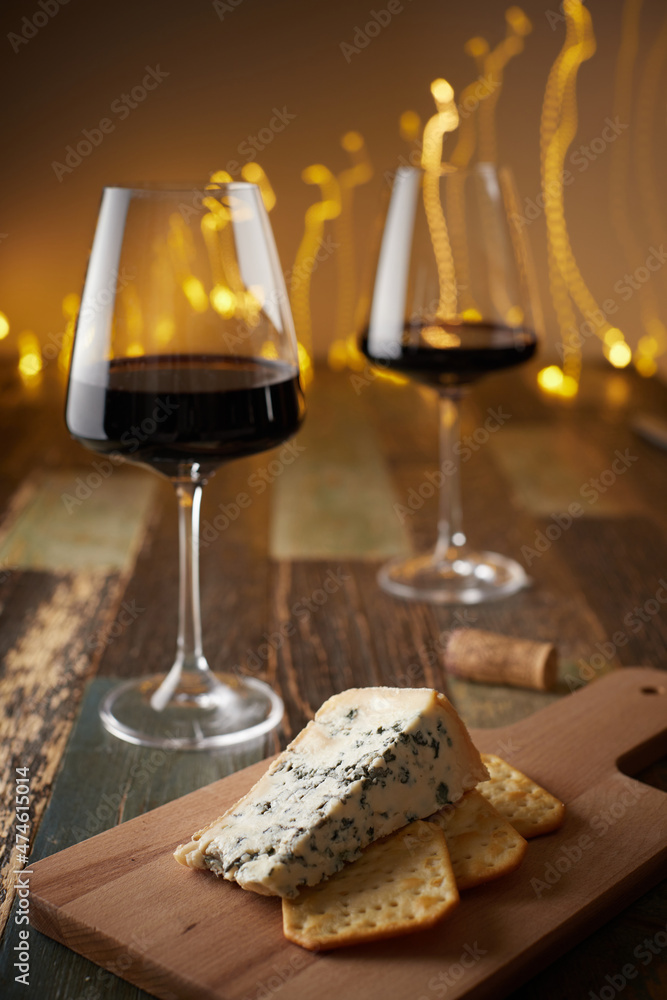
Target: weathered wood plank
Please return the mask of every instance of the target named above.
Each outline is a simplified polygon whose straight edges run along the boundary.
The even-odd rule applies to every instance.
[[[117,597],[118,576],[96,573],[57,575],[14,570],[2,586],[1,593],[5,624],[2,634],[2,671],[0,678],[0,742],[5,749],[4,765],[0,774],[0,837],[2,844],[2,886],[0,890],[0,932],[5,923],[14,897],[16,869],[20,867],[14,831],[16,767],[29,768],[31,793],[30,822],[32,836],[38,828],[78,705],[83,684],[93,669],[93,651],[91,643],[107,622],[109,611]]]
[[[567,512],[570,505],[576,502],[582,509],[582,516],[596,516],[623,515],[637,511],[641,503],[632,485],[635,455],[630,450],[626,460],[618,446],[602,448],[588,440],[575,428],[564,429],[557,426],[532,425],[528,426],[508,426],[495,436],[491,446],[495,456],[505,470],[524,508],[538,517]]]
[[[576,499],[584,480],[603,471],[617,448],[640,456],[608,491],[613,510],[600,518],[603,502],[594,505],[527,567],[535,585],[512,599],[463,611],[398,601],[381,592],[374,581],[377,561],[344,560],[341,565],[348,578],[308,615],[293,612],[294,604],[315,594],[339,565],[337,559],[268,562],[272,487],[258,496],[249,478],[269,464],[270,454],[234,463],[219,472],[205,491],[203,518],[211,538],[201,552],[206,653],[213,666],[253,671],[281,688],[289,710],[284,738],[294,733],[328,694],[354,683],[446,683],[469,725],[499,725],[527,715],[551,696],[448,679],[443,671],[442,649],[451,625],[469,624],[510,634],[557,640],[570,688],[593,675],[627,662],[664,662],[666,641],[663,605],[635,633],[623,618],[654,598],[665,569],[667,455],[636,437],[628,427],[633,411],[665,416],[665,387],[627,372],[585,371],[580,397],[568,403],[542,395],[533,384],[538,365],[481,381],[464,405],[463,432],[470,435],[484,422],[488,409],[502,407],[512,418],[463,464],[465,523],[472,542],[516,556],[552,523],[548,509]],[[107,578],[96,609],[92,596],[87,634],[103,645],[92,652],[107,675],[128,676],[170,666],[176,625],[177,536],[175,503],[169,485],[136,470],[155,490],[152,527],[145,535],[136,573],[125,586]],[[379,444],[379,461],[386,463],[397,501],[422,482],[437,461],[437,416],[433,394],[409,384],[400,390],[376,378],[356,392],[348,375],[323,374],[322,406],[312,405],[309,420],[326,421],[328,435],[322,454],[341,428],[365,422]],[[16,500],[7,527],[41,479],[31,474],[38,453],[42,470],[66,469],[75,480],[89,455],[67,436],[62,420],[63,383],[46,380],[43,392],[29,394],[17,385],[0,398],[0,428],[7,446],[3,454],[0,511]],[[525,989],[520,996],[582,1000],[603,987],[615,953],[605,949],[607,927]],[[52,600],[66,576],[9,571],[0,566],[0,600],[5,602],[2,639],[6,648],[18,648],[25,634],[35,639],[35,614]],[[97,668],[94,660],[57,695],[45,694],[56,724],[40,721],[30,760],[43,776],[38,793],[43,807],[86,672]],[[70,956],[54,986],[52,973],[66,952],[45,953],[39,981],[41,994],[77,1000],[89,986],[93,998],[115,995],[116,982],[86,982],[74,956]],[[653,893],[608,927],[615,947],[632,961],[632,945],[666,924],[663,896]],[[139,790],[131,779],[121,818],[148,808],[182,785],[164,762]],[[103,755],[93,740],[87,747],[103,774],[110,767],[116,786],[98,782],[97,794],[116,792],[138,760],[123,757],[128,749],[109,739]],[[431,497],[405,524],[416,546],[425,546],[435,537],[436,501]],[[629,982],[622,994],[655,1000],[666,992],[655,959],[639,984]],[[124,634],[105,644],[119,600],[134,600],[143,610]],[[545,469],[558,453],[566,470],[570,446],[579,465],[567,488],[544,480]],[[545,444],[526,460],[499,463],[498,449],[521,446],[532,434]],[[252,495],[252,505],[218,532],[213,522],[242,490]],[[367,516],[366,494],[350,480],[347,515],[350,520]],[[50,647],[40,647],[30,661],[33,672],[51,669]],[[601,651],[620,628],[632,634],[608,659]],[[81,790],[63,785],[61,808],[67,811]],[[82,635],[85,600],[80,592],[74,634]],[[19,682],[6,703],[21,712]],[[285,637],[280,628],[291,622],[296,632]],[[337,419],[336,411],[349,408],[345,421]],[[541,501],[522,506],[521,497]]]
[[[202,509],[202,544],[200,552],[202,612],[204,650],[212,669],[247,672],[248,653],[259,646],[269,625],[268,604],[269,569],[268,556],[269,499],[266,494],[253,497],[251,505],[244,509],[232,507],[238,494],[247,490],[247,482],[265,456],[257,456],[224,466],[205,488]],[[104,652],[99,669],[100,676],[133,676],[170,669],[175,654],[177,627],[178,586],[178,540],[177,509],[173,490],[167,480],[158,482],[152,529],[146,536],[122,599],[143,609],[131,628]]]
[[[605,634],[601,644],[591,643],[587,656],[602,655],[606,660],[616,656],[623,664],[644,662],[651,665],[667,667],[667,545],[655,523],[643,518],[623,518],[610,521],[604,519],[575,522],[557,543],[568,563],[585,588],[588,600],[604,628]]]
[[[130,465],[115,465],[99,456],[97,461],[91,457],[91,464],[78,466],[67,471],[38,473],[24,481],[9,509],[0,531],[0,566],[63,571],[93,570],[122,571],[132,565],[154,502],[156,480]]]
[[[203,754],[154,750],[129,745],[116,740],[103,730],[96,709],[114,681],[105,679],[89,682],[53,788],[53,793],[33,845],[33,856],[46,856],[143,813],[254,762],[275,749],[271,741],[238,753],[214,751]],[[57,1000],[97,1000],[111,996],[116,1000],[147,997],[143,992],[33,930],[30,936],[31,967],[30,990],[36,996]],[[18,943],[17,926],[10,919],[0,959],[0,980],[3,984],[3,999],[25,996],[25,986],[14,983],[12,948]],[[54,969],[58,971],[58,984],[54,986]]]
[[[308,394],[308,414],[304,426],[294,442],[294,453],[286,454],[287,462],[276,474],[273,500],[270,551],[274,559],[342,559],[385,558],[408,551],[407,535],[393,514],[391,483],[372,428],[364,417],[364,408],[346,376],[318,372]]]
[[[3,442],[2,473],[0,480],[0,515],[15,492],[38,465],[42,469],[59,469],[73,467],[86,462],[86,456],[94,457],[68,435],[64,421],[65,379],[49,366],[39,386],[25,387],[21,381],[15,364],[3,362],[0,366],[0,438]]]
[[[79,467],[63,473],[37,471],[27,478],[8,503],[0,530],[0,553],[2,569],[0,599],[5,621],[1,639],[2,669],[0,676],[0,736],[7,749],[7,766],[0,781],[0,831],[3,835],[0,898],[0,931],[6,922],[14,894],[18,861],[15,836],[11,835],[14,814],[15,767],[29,768],[31,776],[31,834],[37,829],[78,706],[83,683],[93,671],[101,649],[114,642],[120,624],[115,619],[117,607],[150,513],[152,485],[136,484],[136,470],[115,467],[106,479],[99,474],[99,483],[68,513],[61,496],[89,467]]]
[[[330,694],[348,687],[381,684],[410,687],[403,663],[422,643],[422,637],[428,630],[424,628],[424,619],[429,619],[429,611],[418,606],[405,608],[399,617],[389,611],[389,598],[380,593],[375,582],[376,564],[307,561],[277,566],[275,578],[272,633],[285,639],[270,653],[276,660],[277,677],[287,701],[291,735],[298,731]],[[294,635],[287,635],[290,624],[295,630]]]
[[[537,450],[530,461],[520,466],[498,464],[494,443],[510,431],[521,436],[525,411],[499,378],[495,395],[489,388],[481,406],[476,403],[474,393],[463,405],[462,438],[471,442],[461,456],[464,526],[471,545],[507,554],[522,562],[533,580],[530,588],[505,600],[464,609],[424,608],[422,621],[425,626],[416,643],[417,654],[404,659],[399,672],[413,676],[416,683],[425,682],[427,675],[416,667],[420,658],[431,662],[430,683],[446,684],[467,724],[479,727],[513,722],[549,702],[554,694],[520,691],[444,677],[444,654],[448,629],[468,625],[508,634],[557,642],[562,660],[562,680],[574,676],[579,684],[580,664],[596,642],[605,641],[605,631],[587,602],[585,589],[570,569],[557,544],[526,559],[522,546],[534,547],[536,538],[546,524],[516,500],[515,480],[522,476],[529,492],[535,493],[543,475],[544,456]],[[376,384],[368,388],[369,418],[374,420],[388,449],[395,494],[401,506],[396,515],[406,521],[416,550],[429,548],[435,541],[438,497],[426,477],[438,464],[437,413],[433,393]],[[387,612],[372,631],[389,637],[406,615],[415,615],[414,605],[384,596]],[[499,430],[488,432],[485,424],[489,410],[510,416]],[[542,425],[541,437],[557,434],[548,418]],[[366,585],[369,592],[378,588],[371,576]],[[378,412],[373,416],[371,395]],[[612,656],[609,666],[619,665]],[[505,392],[512,402],[503,401]]]

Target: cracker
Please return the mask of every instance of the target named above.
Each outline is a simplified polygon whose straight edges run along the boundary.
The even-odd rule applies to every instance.
[[[459,896],[448,853],[445,835],[440,827],[428,822],[416,821],[365,849],[360,858],[316,886],[303,889],[296,899],[283,899],[282,905],[284,934],[287,939],[310,950],[326,950],[399,935],[431,927],[457,906]]]
[[[520,864],[527,848],[527,842],[491,804],[476,789],[467,793],[456,803],[447,807],[429,818],[429,822],[436,822],[444,831],[458,889],[461,891],[492,880],[514,871]]]
[[[494,755],[483,754],[482,759],[491,776],[490,780],[481,783],[477,786],[478,790],[495,808],[499,813],[507,819],[522,837],[528,839],[553,831],[560,827],[564,819],[565,807],[560,801],[525,775],[500,758]]]

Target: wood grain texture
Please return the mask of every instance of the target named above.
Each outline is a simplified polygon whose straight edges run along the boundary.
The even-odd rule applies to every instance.
[[[597,570],[597,586],[588,590],[588,603],[605,631],[602,654],[610,658],[615,655],[623,665],[635,662],[643,658],[657,666],[667,667],[667,545],[653,522],[645,518],[632,518],[591,520],[586,526],[576,522],[560,542],[570,567],[580,580],[587,579],[592,562]],[[587,658],[602,651],[591,642]]]
[[[30,773],[30,826],[33,837],[39,824],[78,706],[83,683],[92,670],[93,652],[91,646],[108,623],[108,615],[117,595],[118,578],[107,574],[85,573],[56,575],[13,570],[0,589],[0,595],[6,624],[2,632],[2,672],[0,676],[0,742],[6,754],[0,777],[0,828],[3,884],[0,890],[0,932],[4,926],[14,898],[16,870],[20,866],[13,833],[16,767],[28,768]],[[27,612],[30,624],[23,624]]]
[[[255,673],[247,664],[248,654],[259,646],[269,621],[268,510],[269,497],[265,494],[254,497],[250,506],[240,511],[235,519],[226,518],[221,508],[231,505],[238,493],[248,489],[247,480],[256,471],[259,461],[267,462],[266,454],[231,463],[222,468],[206,487],[203,494],[200,558],[204,651],[213,669]],[[134,601],[144,609],[140,617],[100,661],[100,676],[129,676],[169,669],[175,656],[178,594],[178,539],[177,510],[173,489],[166,480],[158,483],[153,522],[146,536],[124,596],[127,601]],[[266,676],[267,667],[264,663],[257,676]]]
[[[392,484],[372,428],[365,419],[361,401],[348,380],[319,378],[311,385],[308,395],[308,418],[295,441],[297,453],[276,477],[271,525],[270,552],[272,558],[284,560],[323,559],[384,559],[409,552],[407,534],[394,514]]]
[[[481,381],[464,406],[463,431],[470,436],[483,422],[488,409],[502,405],[512,418],[464,464],[464,515],[471,540],[517,557],[551,521],[523,507],[518,498],[535,492],[560,438],[586,442],[585,453],[594,456],[581,474],[597,475],[599,462],[628,447],[640,457],[625,477],[633,518],[597,517],[593,508],[528,568],[534,586],[506,601],[461,611],[399,601],[380,592],[374,580],[377,564],[346,559],[341,565],[350,578],[309,617],[294,615],[293,604],[321,588],[328,571],[338,572],[339,560],[269,560],[271,487],[201,551],[205,650],[212,664],[258,674],[281,689],[287,711],[283,740],[294,734],[325,697],[351,683],[429,684],[447,689],[470,726],[506,725],[529,715],[558,696],[449,680],[441,659],[448,628],[469,624],[507,634],[557,641],[562,658],[561,696],[629,662],[664,664],[664,607],[608,659],[598,655],[627,610],[650,599],[665,568],[667,454],[636,437],[629,426],[634,411],[665,417],[667,393],[662,385],[627,372],[586,369],[579,398],[562,402],[534,390],[535,366]],[[43,855],[70,843],[72,816],[81,836],[133,816],[216,777],[202,756],[199,769],[186,753],[154,769],[131,748],[100,735],[93,702],[86,701],[83,747],[72,737],[80,770],[69,756],[63,763],[63,785],[56,784],[43,825]],[[92,657],[88,669],[110,677],[133,676],[170,664],[174,652],[177,565],[176,510],[170,486],[156,479],[157,497],[135,575],[108,595],[111,603],[88,623],[91,634],[114,622],[120,601],[134,601],[145,610],[122,635]],[[437,463],[437,417],[432,393],[410,385],[400,389],[375,379],[355,394],[349,375],[317,371],[316,380],[326,380],[328,404],[341,413],[353,394],[359,421],[369,422],[398,500],[420,484]],[[35,480],[34,471],[66,470],[73,475],[94,457],[68,438],[62,420],[64,384],[47,373],[40,391],[25,390],[13,376],[0,393],[0,427],[4,443],[0,464],[0,512]],[[590,1000],[589,991],[599,992],[620,955],[633,962],[633,947],[667,925],[667,890],[654,889],[595,935],[575,947],[519,993],[521,1000]],[[140,992],[47,939],[32,935],[41,941],[32,972],[37,995],[56,1000],[136,1000]],[[61,580],[57,574],[23,574],[0,567],[1,641],[5,650],[15,648]],[[79,678],[57,696],[45,698],[36,761],[56,770],[63,743],[60,719],[70,720],[79,702]],[[272,456],[262,455],[221,468],[204,493],[203,522],[211,522]],[[493,451],[505,428],[542,427],[545,448],[518,471],[502,467]],[[628,1000],[664,1000],[657,959],[623,991]],[[416,546],[432,542],[437,503],[432,497],[405,523]],[[366,512],[362,482],[350,492],[350,518]],[[124,803],[102,820],[96,815],[105,794],[114,799],[121,788]],[[266,647],[266,640],[291,618],[298,634]],[[33,671],[49,667],[49,645],[34,657]],[[17,677],[7,705],[21,705],[21,683]],[[39,794],[45,803],[52,788],[50,777]],[[339,424],[327,416],[332,440]],[[2,943],[5,950],[16,941],[8,933]],[[26,995],[18,984],[10,998]],[[11,736],[22,747],[18,728]]]
[[[512,484],[494,457],[493,442],[512,426],[512,420],[522,420],[525,409],[524,396],[492,382],[479,402],[474,395],[464,403],[462,436],[474,439],[475,429],[483,427],[488,409],[513,414],[508,423],[462,462],[464,526],[471,544],[509,555],[523,563],[532,580],[532,587],[502,601],[464,609],[428,608],[424,622],[421,659],[431,660],[436,680],[447,684],[468,726],[504,725],[542,707],[554,696],[524,691],[509,693],[507,687],[479,685],[444,677],[443,655],[447,629],[467,625],[515,636],[557,642],[560,653],[563,680],[569,675],[581,687],[580,666],[607,634],[588,604],[589,589],[601,589],[594,562],[589,562],[585,578],[573,574],[561,539],[528,564],[522,556],[522,544],[532,545],[546,523],[518,504]],[[387,386],[374,385],[368,389],[369,415],[389,452],[397,498],[406,507],[411,490],[418,491],[437,462],[437,412],[430,394],[421,395],[409,385],[398,394],[397,411],[388,413]],[[416,550],[434,543],[437,518],[437,496],[429,497],[406,518]],[[381,637],[399,627],[416,612],[404,602],[374,593],[373,600],[387,610],[378,624]],[[400,674],[415,673],[415,653],[396,672]],[[536,480],[542,479],[542,461],[532,466]],[[597,677],[619,663],[614,656]],[[547,427],[551,426],[543,409],[538,411]],[[416,430],[408,418],[414,411]],[[547,449],[546,462],[552,461]]]
[[[64,849],[141,815],[156,807],[245,767],[277,749],[275,743],[239,751],[213,751],[201,754],[171,752],[120,744],[102,728],[97,707],[116,681],[96,678],[87,684],[78,717],[54,783],[52,796],[35,837],[33,856],[45,856]],[[43,935],[32,934],[30,942],[31,958],[30,992],[39,997],[69,1000],[106,1000],[110,997],[134,1000],[138,994],[137,989]],[[17,925],[10,919],[0,954],[0,983],[3,987],[3,999],[25,996],[25,986],[13,982],[13,949],[19,942]],[[54,982],[54,969],[59,973]]]
[[[122,572],[133,565],[154,501],[156,479],[143,475],[141,471],[128,465],[115,465],[98,457],[97,463],[64,471],[53,471],[33,476],[23,484],[18,496],[26,494],[26,487],[31,487],[19,512],[0,529],[0,565],[57,572],[87,570],[104,570]]]
[[[390,1000],[428,991],[430,982],[443,982],[466,953],[472,957],[462,977],[450,987],[450,997],[500,998],[657,879],[667,857],[667,794],[620,773],[615,764],[620,757],[634,765],[667,751],[664,674],[642,668],[622,671],[512,727],[474,732],[473,737],[484,752],[504,750],[513,763],[566,802],[568,818],[559,832],[532,842],[522,868],[501,882],[484,886],[464,897],[456,914],[441,926],[414,937],[350,949],[335,955],[306,955],[281,937],[280,900],[254,896],[204,873],[180,869],[169,853],[178,842],[229,805],[249,787],[267,765],[260,763],[32,866],[32,919],[35,927],[166,1000],[233,1000],[244,997],[278,968],[290,969],[290,999],[383,996]],[[220,951],[219,941],[233,941],[233,948]],[[603,829],[602,818],[614,817]],[[169,908],[160,904],[167,893]]]

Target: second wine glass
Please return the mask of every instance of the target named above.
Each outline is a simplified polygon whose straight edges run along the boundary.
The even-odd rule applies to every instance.
[[[191,749],[233,746],[263,737],[279,725],[284,710],[280,697],[258,678],[212,673],[203,652],[199,586],[199,521],[203,486],[217,468],[231,460],[275,447],[298,430],[304,412],[294,328],[270,224],[257,186],[246,183],[212,183],[195,187],[111,187],[104,190],[76,328],[65,416],[70,433],[93,451],[116,454],[157,471],[173,481],[178,502],[180,553],[177,653],[169,673],[161,671],[122,684],[112,690],[101,706],[101,717],[108,730],[131,743]]]
[[[520,564],[501,554],[476,550],[467,542],[462,519],[460,483],[460,401],[480,376],[525,362],[534,356],[539,320],[527,249],[522,234],[510,223],[512,213],[519,211],[510,172],[482,163],[465,170],[437,166],[437,171],[401,167],[396,174],[381,241],[369,321],[361,340],[361,349],[373,364],[402,373],[434,389],[440,396],[440,506],[437,543],[431,552],[391,562],[379,570],[379,585],[396,596],[448,604],[473,604],[510,595],[529,582]]]

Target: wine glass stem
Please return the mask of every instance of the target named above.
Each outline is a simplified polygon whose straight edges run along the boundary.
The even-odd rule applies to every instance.
[[[440,484],[438,535],[435,553],[436,560],[455,557],[455,550],[465,545],[466,539],[462,529],[461,488],[460,481],[460,400],[463,394],[459,388],[442,390],[439,401],[440,449]]]
[[[199,528],[202,491],[202,484],[180,481],[175,483],[179,515],[179,603],[177,653],[177,660],[184,669],[206,670],[207,666],[202,654],[202,640],[199,577]]]

